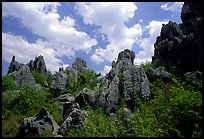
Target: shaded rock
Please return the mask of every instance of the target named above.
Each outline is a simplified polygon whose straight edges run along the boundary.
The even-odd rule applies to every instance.
[[[51,89],[52,89],[56,91],[60,91],[59,92],[65,89],[66,85],[67,85],[67,81],[68,75],[66,72],[67,71],[58,71],[55,75],[54,80],[52,82],[51,87],[50,85]]]
[[[103,108],[107,110],[108,111],[115,112],[116,110],[116,106],[121,104],[122,99],[124,98],[129,109],[133,111],[135,110],[136,106],[135,98],[138,97],[142,97],[140,98],[146,99],[148,98],[150,94],[149,83],[148,79],[142,67],[137,67],[133,65],[133,61],[135,57],[135,56],[134,52],[127,49],[122,52],[119,53],[117,61],[113,63],[114,65],[111,70],[105,77],[102,81],[101,85],[99,85],[102,89],[99,93],[97,97],[97,102],[96,102],[98,106]],[[98,87],[94,88],[97,90]]]
[[[64,95],[60,95],[58,98],[59,101],[64,102],[75,102],[75,98],[70,94],[62,94]]]
[[[22,135],[27,136],[33,135],[32,136],[38,135],[38,136],[42,134],[45,131],[52,131],[53,136],[54,135],[57,135],[57,130],[58,132],[59,127],[47,110],[47,109],[43,107],[38,114],[37,114],[33,117],[25,118],[23,124],[22,123],[21,129]]]
[[[45,88],[49,88],[49,86],[46,80],[43,85]]]
[[[96,99],[96,92],[94,90],[90,90],[86,88],[83,89],[83,90],[79,92],[79,94],[75,97],[76,103],[77,103],[81,106],[80,107],[88,106],[86,105],[94,106]]]
[[[171,73],[167,72],[165,68],[166,67],[158,67],[160,68],[152,69],[152,68],[147,72],[147,76],[150,81],[155,81],[156,79],[160,79],[164,81],[165,82],[170,82],[171,80]]]
[[[131,119],[132,114],[131,110],[127,108],[123,108],[125,118],[129,119],[130,117]]]
[[[127,49],[125,49],[125,50],[119,53],[118,57],[118,61],[123,60],[121,59],[130,60],[133,65],[134,63],[133,62],[135,57],[135,53],[134,52]]]
[[[71,124],[72,120],[72,119],[69,115],[65,121],[64,119],[64,121],[61,125],[59,129],[58,134],[64,135],[71,127],[72,122]]]
[[[72,67],[78,71],[79,72],[85,72],[87,68],[87,64],[86,61],[79,57],[78,58],[77,57],[75,61],[72,65]]]
[[[106,110],[110,111],[110,110],[114,109],[117,103],[118,103],[119,95],[118,86],[119,82],[119,78],[116,76],[115,76],[112,81],[109,85],[109,87],[107,91],[108,91],[106,99]]]
[[[78,127],[82,125],[81,115],[81,111],[79,107],[78,103],[72,103],[66,102],[63,107],[63,117],[64,121],[60,127],[58,131],[58,134],[64,135],[68,130],[70,130],[71,127]]]
[[[110,116],[109,114],[108,119],[112,122],[116,121],[115,120],[115,114],[114,113],[110,113]]]
[[[9,75],[14,77],[15,86],[16,85],[19,87],[21,87],[25,84],[36,85],[36,84],[35,80],[30,71],[29,67],[26,65],[21,65],[19,69],[14,71],[13,72],[8,74]]]
[[[56,137],[64,137],[61,135],[55,135],[57,136],[53,136]]]
[[[10,64],[9,69],[7,74],[11,73],[15,71],[18,71],[24,64],[19,63],[16,61],[15,60],[15,55],[14,57],[13,55],[12,60]]]
[[[152,58],[152,62],[157,61],[163,65],[169,70],[171,66],[175,66],[183,73],[190,71],[202,70],[202,3],[196,2],[184,2],[182,9],[181,15],[182,23],[177,25],[176,23],[171,21],[170,20],[168,24],[162,26],[160,35],[157,39],[155,44],[154,45],[155,50],[154,51],[154,55]]]
[[[190,81],[195,80],[202,80],[202,72],[198,71],[194,71],[192,72],[188,72],[184,74],[185,81],[186,80]]]
[[[71,113],[76,110],[80,109],[79,104],[78,103],[74,103],[66,102],[63,106],[63,118],[64,120],[67,119],[68,115],[69,117]]]
[[[32,60],[27,64],[29,67],[31,71],[37,71],[44,74],[45,75],[47,75],[47,71],[45,63],[43,56],[39,55],[41,56],[35,57],[34,61]]]

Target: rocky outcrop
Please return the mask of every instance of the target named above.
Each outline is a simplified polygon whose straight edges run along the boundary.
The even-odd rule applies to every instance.
[[[170,66],[175,66],[178,68],[183,70],[184,72],[197,70],[201,71],[202,67],[202,3],[194,2],[184,2],[182,9],[181,15],[182,23],[180,24],[174,23],[176,22],[169,21],[169,23],[165,25],[162,25],[160,36],[158,36],[155,45],[154,43],[155,52],[154,50],[154,55],[152,58],[153,61],[158,61],[163,65],[168,68],[170,68]]]
[[[77,57],[75,61],[72,65],[72,67],[78,71],[79,72],[85,72],[87,68],[87,64],[86,61],[79,57],[78,58]]]
[[[62,94],[64,95],[60,95],[58,98],[59,101],[64,102],[72,102],[70,103],[75,102],[75,98],[70,94]]]
[[[172,77],[171,73],[167,72],[165,68],[166,67],[158,67],[160,68],[152,69],[152,68],[147,72],[147,76],[149,80],[153,82],[154,81],[157,79],[160,79],[165,82],[170,82],[171,81],[171,77]]]
[[[78,57],[72,65],[72,67],[68,67],[64,70],[63,68],[59,68],[59,71],[54,75],[55,77],[51,85],[51,89],[55,91],[53,92],[59,92],[56,94],[59,94],[64,91],[66,87],[68,82],[69,82],[69,79],[74,78],[72,79],[77,80],[78,78],[78,73],[81,73],[86,71],[87,70],[87,66],[86,61],[82,60],[84,59],[79,58]]]
[[[15,71],[17,71],[25,64],[20,63],[15,60],[15,56],[13,56],[10,64],[9,69],[7,74],[11,73]]]
[[[58,71],[54,76],[54,80],[52,82],[51,86],[50,86],[52,90],[54,90],[56,94],[60,94],[61,89],[62,90],[65,90],[66,84],[67,86],[68,75],[66,71]]]
[[[31,71],[37,71],[45,75],[49,74],[48,73],[48,71],[47,71],[45,62],[43,56],[39,55],[41,56],[35,57],[34,61],[32,60],[27,64],[29,67]]]
[[[97,100],[96,104],[100,107],[104,108],[108,111],[114,112],[117,105],[121,105],[122,99],[124,99],[130,110],[134,111],[136,107],[135,97],[139,97],[143,99],[147,99],[148,98],[150,94],[149,83],[148,79],[142,67],[136,67],[133,63],[135,56],[134,52],[131,51],[127,49],[119,53],[117,62],[114,63],[114,65],[111,70],[106,76],[98,87],[94,89],[97,90],[97,88],[102,88],[101,90],[97,91],[99,95],[97,96]]]
[[[82,125],[81,116],[82,111],[80,109],[79,104],[74,102],[75,103],[66,102],[63,107],[63,117],[64,121],[61,125],[59,129],[58,134],[64,135],[68,130],[70,130],[71,127],[78,127]]]
[[[11,73],[7,74],[10,75],[13,77],[14,77],[14,82],[16,86],[21,87],[25,84],[35,85],[33,86],[37,85],[36,84],[35,80],[30,71],[29,67],[26,65],[21,65],[19,69],[15,70]]]
[[[94,106],[96,101],[96,95],[97,95],[95,91],[94,90],[90,90],[86,88],[83,89],[83,90],[79,92],[79,93],[75,98],[76,103],[78,103],[81,107],[88,106],[86,105]]]
[[[33,117],[25,118],[23,124],[21,126],[21,135],[24,136],[37,136],[35,135],[39,136],[43,134],[43,132],[50,131],[53,135],[57,135],[57,132],[59,128],[58,124],[55,122],[53,118],[49,113],[45,107],[43,107],[38,114],[37,114]]]
[[[189,86],[187,85],[194,86],[194,90],[202,91],[202,85],[201,87],[202,81],[202,72],[198,71],[194,71],[192,72],[188,72],[183,75],[183,81],[187,84],[185,85]]]

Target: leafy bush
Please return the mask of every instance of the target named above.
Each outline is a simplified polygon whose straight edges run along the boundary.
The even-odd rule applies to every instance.
[[[32,71],[32,74],[36,81],[36,83],[37,83],[43,86],[45,81],[46,81],[46,76],[41,73],[38,71]]]
[[[14,90],[16,88],[13,77],[8,75],[4,76],[2,78],[2,92],[8,90]]]
[[[97,84],[99,81],[100,83],[100,79],[97,78],[97,76],[93,70],[87,69],[89,70],[87,70],[83,73],[78,73],[78,75],[77,80],[76,80],[74,75],[69,75],[68,78],[68,83],[66,89],[67,91],[65,92],[72,94],[73,96],[75,91],[75,93],[84,89],[85,88],[87,88],[93,90]]]
[[[66,135],[66,136],[73,137],[104,137],[115,136],[115,128],[116,128],[112,122],[111,123],[107,116],[108,115],[105,115],[104,111],[98,108],[99,109],[94,110],[90,108],[88,110],[88,115],[87,120],[84,124],[83,127],[79,128],[74,128],[69,131]]]

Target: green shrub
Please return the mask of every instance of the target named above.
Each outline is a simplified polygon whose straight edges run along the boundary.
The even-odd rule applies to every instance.
[[[2,104],[7,106],[6,109],[12,109],[15,113],[23,115],[33,115],[35,111],[42,107],[45,102],[46,98],[48,93],[41,89],[38,89],[30,85],[27,84],[26,83],[20,91],[18,97],[15,97],[12,101],[7,104]]]
[[[74,95],[75,95],[74,93],[78,92],[84,89],[85,88],[87,88],[93,90],[97,84],[102,79],[98,79],[97,76],[93,70],[87,69],[89,70],[87,70],[83,73],[78,73],[78,75],[77,80],[76,80],[74,75],[69,75],[68,78],[68,83],[66,87],[66,92],[71,94]]]
[[[41,73],[38,71],[32,71],[32,74],[35,79],[36,83],[37,83],[43,86],[45,81],[46,81],[46,76]]]
[[[160,65],[158,61],[153,61],[155,62],[150,62],[142,63],[141,65],[143,68],[146,74],[151,68],[159,68],[157,67],[161,66],[161,63]]]
[[[67,132],[66,136],[73,137],[103,137],[114,136],[116,135],[114,129],[115,131],[115,127],[116,128],[113,123],[109,121],[107,115],[105,115],[104,111],[103,111],[99,108],[95,110],[91,109],[88,109],[88,115],[87,120],[84,124],[83,127],[79,128],[74,128]]]
[[[2,92],[8,90],[12,90],[16,89],[16,88],[13,77],[8,75],[4,76],[2,78]]]

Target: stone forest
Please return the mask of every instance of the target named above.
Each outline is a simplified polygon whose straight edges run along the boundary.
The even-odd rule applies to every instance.
[[[202,135],[202,5],[198,3],[189,2],[185,2],[182,8],[181,17],[182,23],[178,24],[174,22],[170,21],[162,26],[160,34],[156,39],[154,45],[154,55],[152,58],[152,62],[139,65],[134,65],[135,54],[132,50],[125,49],[118,54],[117,60],[112,62],[112,68],[104,77],[94,72],[91,68],[87,67],[86,61],[78,57],[73,64],[65,69],[61,68],[53,74],[47,70],[43,55],[39,56],[25,64],[17,62],[15,56],[12,57],[7,75],[2,77],[2,136],[21,137],[201,137]]]

